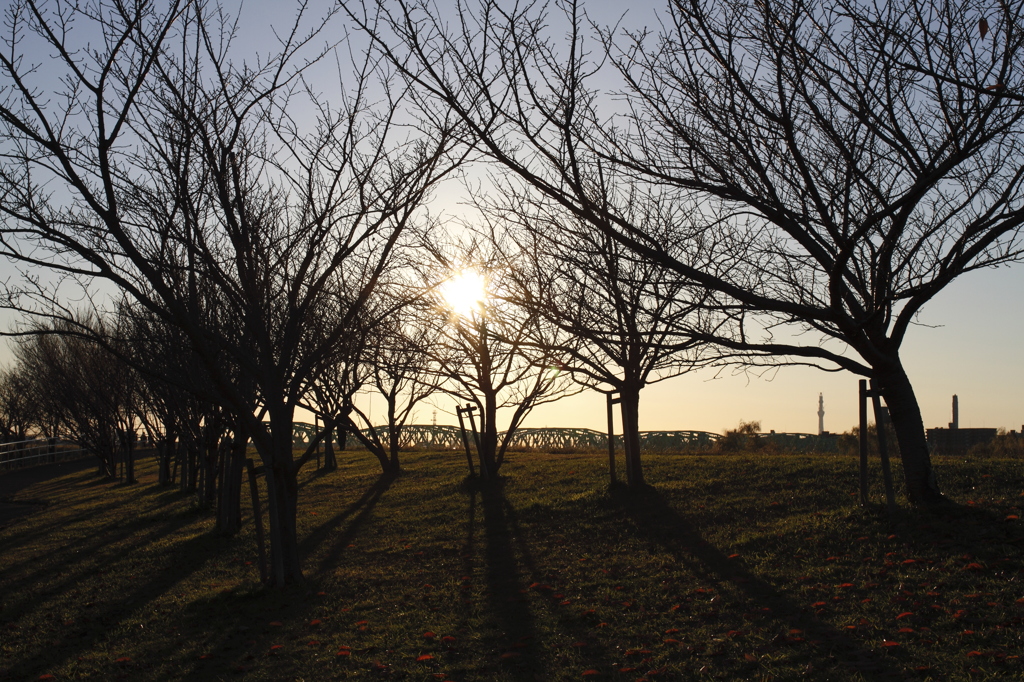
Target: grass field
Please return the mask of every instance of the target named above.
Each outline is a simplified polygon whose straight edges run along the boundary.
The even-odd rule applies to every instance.
[[[654,455],[646,458],[651,489],[641,494],[609,493],[600,455],[513,454],[501,485],[484,491],[464,481],[464,460],[452,453],[406,453],[404,475],[390,482],[379,480],[369,457],[343,453],[341,470],[325,476],[311,470],[302,477],[299,524],[306,583],[270,592],[259,586],[253,525],[247,513],[244,532],[230,539],[212,535],[213,520],[184,495],[157,487],[151,462],[141,466],[141,483],[128,487],[97,480],[91,468],[23,488],[12,499],[38,502],[33,513],[9,518],[0,532],[0,679],[313,680],[340,679],[470,680],[895,679],[998,679],[1022,676],[1024,601],[1021,506],[1024,476],[1019,459],[936,460],[941,484],[959,507],[936,516],[903,509],[894,517],[857,507],[855,461],[849,457],[780,455]]]

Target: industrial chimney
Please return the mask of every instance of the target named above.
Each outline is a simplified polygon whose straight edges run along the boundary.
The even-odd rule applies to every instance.
[[[955,393],[952,398],[952,422],[949,423],[949,427],[951,430],[959,428],[958,409],[958,397]]]

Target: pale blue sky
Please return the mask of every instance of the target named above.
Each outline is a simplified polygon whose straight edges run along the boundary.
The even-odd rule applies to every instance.
[[[949,422],[951,395],[959,394],[961,426],[1021,428],[1024,418],[1024,362],[1021,358],[1021,340],[1024,336],[1024,264],[965,275],[925,307],[919,319],[925,325],[911,330],[901,353],[920,401],[926,427],[944,426]],[[807,368],[780,368],[771,379],[733,375],[727,370],[716,380],[712,371],[704,370],[651,386],[642,394],[640,425],[643,430],[695,429],[719,432],[737,425],[740,420],[759,420],[764,430],[812,432],[817,428],[817,401],[819,392],[825,394],[825,427],[832,431],[845,431],[855,424],[857,377],[844,373],[829,373]],[[604,428],[604,397],[591,391],[539,409],[527,419],[526,426],[550,426]],[[252,19],[244,21],[240,44],[264,51],[271,48],[266,25],[290,19],[287,2],[258,0],[244,4]],[[660,7],[662,2],[631,2],[628,25],[653,24],[651,7]],[[590,13],[601,22],[614,21],[622,6],[591,2]],[[460,214],[461,210],[451,205],[452,193],[439,193],[439,204],[431,208]],[[429,423],[432,407],[424,406],[418,412],[418,422]],[[438,407],[451,410],[451,400],[438,398]],[[438,422],[453,423],[453,418],[439,412]],[[0,264],[0,277],[10,272],[9,264]]]

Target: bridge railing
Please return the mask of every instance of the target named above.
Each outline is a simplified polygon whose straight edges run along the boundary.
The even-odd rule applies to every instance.
[[[580,428],[524,428],[517,430],[510,447],[514,449],[526,449],[557,452],[607,449],[607,434],[590,429]],[[721,436],[715,433],[699,431],[650,431],[640,433],[641,449],[647,451],[660,451],[706,449],[711,448]],[[459,427],[443,425],[407,425],[402,431],[400,447],[407,448],[459,449],[463,446]],[[293,439],[296,447],[306,447],[316,435],[315,426],[296,422],[293,426]],[[386,445],[387,439],[386,429],[377,429]],[[622,436],[616,436],[616,446],[622,448]]]

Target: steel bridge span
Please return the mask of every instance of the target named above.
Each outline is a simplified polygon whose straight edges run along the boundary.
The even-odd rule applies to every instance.
[[[607,434],[595,430],[578,428],[525,428],[517,430],[510,447],[518,449],[532,449],[546,451],[563,451],[607,448]],[[682,449],[699,449],[711,447],[721,436],[714,433],[699,431],[650,431],[640,433],[642,449],[650,451]],[[400,446],[404,448],[409,447],[455,449],[462,448],[461,434],[457,426],[410,425],[403,428]],[[312,424],[296,422],[293,426],[293,440],[296,448],[307,446],[316,435],[316,427]],[[616,445],[621,448],[621,436],[616,436]],[[379,435],[386,438],[386,430],[378,430]]]
[[[510,446],[514,449],[529,449],[554,452],[607,449],[607,434],[590,429],[578,428],[522,428],[517,431]],[[648,452],[711,449],[722,436],[711,432],[686,430],[682,431],[646,431],[640,433],[641,449]],[[409,425],[403,429],[400,446],[406,448],[459,449],[463,446],[459,427],[442,425]],[[757,433],[758,438],[766,444],[773,444],[785,451],[830,453],[839,452],[839,443],[837,434],[819,436],[813,433]],[[307,446],[316,433],[316,427],[310,423],[293,423],[293,439],[296,448]],[[621,435],[615,438],[617,450],[622,448]],[[386,441],[386,430],[378,430],[378,434]]]

